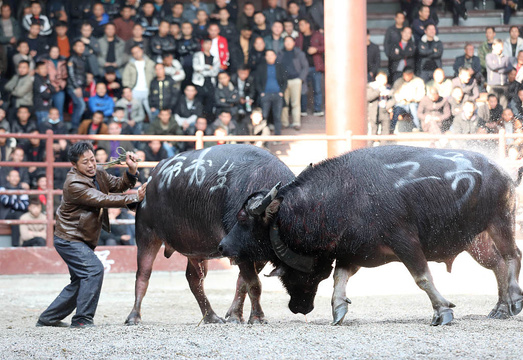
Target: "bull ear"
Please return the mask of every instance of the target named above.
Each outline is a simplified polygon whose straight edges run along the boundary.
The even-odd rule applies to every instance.
[[[277,195],[278,191],[281,186],[281,182],[278,182],[269,192],[263,199],[260,199],[255,202],[246,210],[253,215],[257,215],[259,216],[263,214],[270,203],[274,200]]]
[[[276,198],[268,205],[265,211],[265,215],[264,215],[263,219],[266,224],[270,223],[272,219],[274,219],[279,211],[282,200],[281,198]]]
[[[272,270],[270,274],[264,276],[269,277],[279,277],[284,275],[285,271],[284,267],[282,266],[278,266]]]

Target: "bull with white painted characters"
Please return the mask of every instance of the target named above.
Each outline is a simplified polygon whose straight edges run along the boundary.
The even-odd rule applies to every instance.
[[[281,188],[275,187],[270,191],[256,192],[247,200],[237,216],[238,222],[232,230],[221,242],[219,248],[222,254],[237,260],[271,259],[277,266],[273,274],[278,275],[291,297],[289,307],[292,312],[307,314],[313,309],[318,284],[330,275],[335,259],[334,290],[332,300],[333,324],[341,324],[347,312],[349,300],[346,296],[346,286],[349,278],[362,267],[375,267],[393,261],[403,261],[419,287],[428,294],[434,310],[432,325],[448,324],[453,318],[453,305],[436,290],[426,261],[446,262],[449,272],[455,256],[464,251],[469,252],[476,261],[494,272],[498,283],[499,301],[488,316],[494,318],[507,318],[520,312],[523,305],[523,296],[518,280],[521,264],[521,253],[515,242],[515,185],[506,173],[483,155],[469,151],[420,148],[399,146],[384,146],[354,151],[334,159],[327,160],[306,170],[292,182]]]
[[[138,248],[138,267],[135,286],[135,304],[126,321],[128,325],[136,324],[141,321],[141,303],[147,289],[155,258],[162,244],[165,245],[164,255],[168,258],[176,251],[188,257],[186,276],[191,290],[199,304],[205,323],[220,323],[225,322],[213,310],[204,292],[204,279],[207,273],[207,263],[209,259],[222,257],[217,248],[220,241],[232,228],[236,222],[236,215],[249,195],[260,188],[268,188],[278,181],[288,182],[296,178],[287,166],[269,152],[250,145],[220,145],[205,149],[185,152],[160,162],[152,172],[148,184],[145,198],[137,209],[136,220],[136,240]],[[262,323],[266,321],[260,304],[261,284],[257,274],[267,262],[260,259],[256,263],[247,261],[239,265],[240,269],[235,297],[226,317],[229,322],[243,322],[243,303],[248,292],[252,306],[249,323]]]

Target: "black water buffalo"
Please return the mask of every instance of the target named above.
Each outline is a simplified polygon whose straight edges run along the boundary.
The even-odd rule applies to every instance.
[[[141,303],[147,289],[153,263],[162,243],[166,245],[164,255],[169,258],[175,250],[188,257],[186,276],[191,290],[200,306],[205,322],[224,322],[213,310],[205,294],[203,281],[207,272],[207,259],[222,257],[217,249],[220,241],[232,228],[236,222],[236,215],[250,194],[260,188],[268,188],[278,181],[290,181],[296,177],[286,165],[267,151],[250,145],[220,145],[201,150],[184,152],[160,162],[152,172],[149,181],[145,198],[138,208],[136,216],[136,240],[138,248],[138,268],[136,276],[134,306],[125,324],[137,324],[141,319]],[[247,262],[240,264],[240,273],[234,300],[226,316],[231,322],[243,322],[243,305],[247,292],[251,300],[252,306],[249,322],[264,322],[264,315],[260,304],[261,284],[257,275],[267,261]]]
[[[276,186],[270,191],[257,192],[251,195],[237,215],[238,222],[233,229],[221,242],[219,248],[223,255],[240,260],[271,259],[277,266],[273,272],[278,275],[291,297],[289,307],[292,312],[307,314],[313,309],[318,284],[331,273],[332,263],[336,260],[332,304],[334,324],[341,324],[347,312],[346,286],[349,278],[361,267],[374,267],[393,261],[403,262],[420,288],[427,293],[434,309],[433,325],[448,324],[453,318],[452,303],[446,300],[435,287],[426,261],[446,262],[449,272],[455,256],[464,251],[469,252],[475,260],[495,273],[499,291],[499,301],[488,316],[495,318],[506,318],[522,311],[523,297],[518,281],[522,254],[515,244],[515,193],[513,181],[497,166],[481,154],[466,151],[420,148],[400,146],[384,146],[355,151],[308,168],[292,182],[280,189]]]

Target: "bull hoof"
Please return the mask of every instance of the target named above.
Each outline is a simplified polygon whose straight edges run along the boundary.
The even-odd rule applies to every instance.
[[[335,308],[333,310],[333,320],[332,325],[341,325],[348,311],[348,301],[347,303],[343,303],[339,305]]]
[[[510,311],[512,316],[516,316],[517,315],[522,311],[523,307],[523,299],[521,299],[510,305]]]
[[[253,316],[251,315],[249,319],[248,324],[252,325],[256,324],[261,325],[269,324],[268,323],[267,319],[266,321],[263,315],[261,316]]]
[[[236,324],[242,324],[246,321],[242,318],[244,317],[232,316],[226,316],[226,319],[227,323]]]
[[[204,317],[204,323],[207,324],[224,324],[225,322],[225,320],[215,314],[211,314]]]
[[[431,323],[431,326],[447,325],[448,324],[454,319],[453,312],[454,311],[449,308],[444,309],[439,311],[435,311],[435,313]]]
[[[511,316],[510,313],[509,307],[507,304],[503,303],[498,303],[494,309],[489,313],[488,318],[497,319],[507,319]]]
[[[141,317],[138,315],[134,314],[130,314],[126,320],[125,323],[125,325],[130,326],[138,325],[141,321]]]

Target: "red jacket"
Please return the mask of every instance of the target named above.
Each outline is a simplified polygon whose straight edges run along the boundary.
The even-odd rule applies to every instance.
[[[220,68],[223,70],[227,70],[227,69],[229,65],[228,60],[229,62],[229,55],[228,42],[226,38],[222,36],[218,35],[217,41],[218,43],[219,54],[220,64]]]
[[[318,31],[314,31],[311,36],[310,46],[316,48],[317,52],[312,56],[315,68],[316,71],[321,72],[325,72],[324,51],[325,53],[324,35]],[[299,49],[303,50],[304,35],[301,32],[296,40],[296,45]]]

